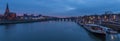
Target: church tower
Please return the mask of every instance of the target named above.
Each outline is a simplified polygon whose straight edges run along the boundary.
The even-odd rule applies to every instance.
[[[10,11],[9,9],[8,2],[6,5],[6,9],[4,15],[5,16],[9,15]]]
[[[4,18],[7,20],[15,20],[16,18],[16,13],[10,12],[8,2],[6,5],[6,9],[4,14]]]

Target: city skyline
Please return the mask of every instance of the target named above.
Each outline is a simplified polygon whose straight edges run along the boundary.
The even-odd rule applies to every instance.
[[[61,16],[71,16],[86,15],[90,15],[88,13],[92,14],[99,13],[97,14],[102,13],[106,12],[104,11],[108,11],[119,12],[120,11],[119,4],[120,1],[119,0],[113,1],[115,0],[111,0],[107,1],[109,0],[105,1],[103,0],[99,1],[97,0],[95,1],[91,0],[93,1],[83,0],[65,0],[67,1],[61,0],[50,0],[52,1],[46,0],[25,0],[28,2],[24,2],[24,0],[1,0],[0,3],[0,14],[3,14],[5,10],[5,6],[7,2],[8,2],[10,6],[9,7],[12,12],[16,12],[18,14],[24,13],[28,13],[33,14],[33,13],[46,15]]]
[[[120,41],[120,5],[119,7],[120,1],[118,0],[0,0],[0,33],[0,41]]]

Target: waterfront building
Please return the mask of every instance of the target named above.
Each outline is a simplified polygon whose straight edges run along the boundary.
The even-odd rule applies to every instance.
[[[0,20],[3,20],[3,15],[0,15]]]
[[[29,19],[29,15],[25,14],[24,13],[23,18],[21,16],[21,19],[25,19],[25,20]]]
[[[6,9],[4,15],[4,19],[7,20],[15,20],[16,18],[16,13],[10,12],[9,7],[7,2]]]
[[[100,16],[102,21],[106,21],[105,22],[109,21],[110,15],[108,14],[104,14]]]
[[[25,14],[23,15],[25,20],[32,20],[33,18],[37,18],[39,16],[34,16],[34,14],[28,15],[29,14]]]
[[[17,16],[16,19],[19,20],[25,20],[24,17],[25,16]]]
[[[41,17],[43,15],[39,14],[38,17]]]
[[[117,20],[120,21],[120,14],[117,14]]]

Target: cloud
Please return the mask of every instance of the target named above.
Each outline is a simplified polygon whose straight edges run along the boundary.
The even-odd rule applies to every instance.
[[[66,7],[66,11],[75,10],[77,8],[71,7]]]
[[[8,0],[10,5],[11,10],[13,10],[15,12],[31,12],[32,14],[33,10],[35,12],[47,14],[55,13],[59,15],[58,13],[67,13],[65,12],[69,13],[67,12],[81,13],[87,13],[85,12],[90,13],[95,13],[99,12],[97,13],[102,12],[106,10],[120,11],[118,10],[120,10],[119,6],[120,8],[119,3],[120,5],[120,0]],[[4,5],[8,2],[4,0],[1,0],[0,3],[0,7],[2,8],[6,6]]]

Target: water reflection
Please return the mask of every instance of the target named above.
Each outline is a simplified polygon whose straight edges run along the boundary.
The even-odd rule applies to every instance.
[[[89,32],[88,31],[88,35],[92,38],[98,41],[106,41],[102,38],[100,38],[96,36]]]
[[[107,34],[106,37],[106,41],[119,41],[120,37],[119,38],[119,34]]]
[[[76,23],[70,22],[39,22],[35,23],[23,24],[16,24],[4,25],[0,25],[0,34],[1,32],[0,37],[0,41],[19,41],[17,40],[25,41],[29,41],[27,40],[32,41],[36,41],[34,40],[43,41],[51,41],[49,40],[54,41],[52,40],[59,41],[57,40],[66,41],[103,41],[103,40],[95,36],[91,33],[90,33],[84,29],[84,28],[80,26],[75,24]],[[120,38],[117,37],[120,37],[120,35],[119,34],[115,35],[110,35],[112,34],[108,35],[107,36],[107,41],[115,41],[120,39]]]
[[[88,32],[85,34],[88,34],[90,38],[93,38],[93,41],[97,41],[95,40],[100,41],[106,41],[102,38],[100,38],[94,35],[88,31],[86,30],[78,24],[76,23],[80,28],[83,28],[85,32]]]
[[[16,26],[14,25],[16,24],[6,24],[8,25],[3,25],[5,26],[5,30],[8,30]]]

